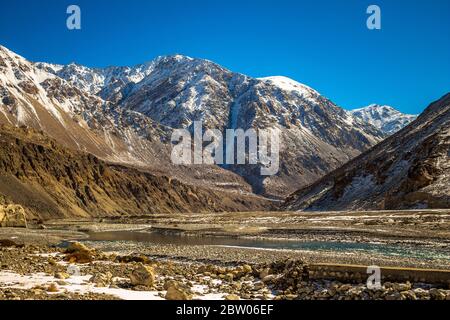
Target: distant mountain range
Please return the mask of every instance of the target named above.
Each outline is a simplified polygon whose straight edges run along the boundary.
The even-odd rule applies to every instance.
[[[308,185],[380,142],[389,134],[406,123],[402,115],[391,111],[374,113],[346,111],[313,89],[286,77],[252,78],[226,69],[210,61],[178,55],[160,57],[147,63],[131,67],[88,68],[77,64],[63,65],[31,62],[0,45],[0,123],[15,126],[25,125],[39,131],[72,150],[90,153],[107,162],[133,167],[155,174],[177,179],[187,184],[240,195],[258,194],[271,197],[282,198],[300,188]],[[281,130],[280,171],[276,176],[263,177],[259,173],[259,165],[221,166],[212,165],[182,166],[172,165],[170,158],[171,146],[170,138],[173,129],[186,128],[192,130],[193,121],[203,121],[204,127],[225,130],[230,128],[255,129],[277,128]]]
[[[404,114],[400,112],[389,106],[384,106],[373,104],[367,107],[351,111],[353,115],[359,118],[365,122],[370,124],[374,126],[383,132],[387,135],[392,135],[406,126],[416,119],[417,115]]]
[[[433,103],[413,122],[405,128],[388,138],[365,153],[307,187],[301,189],[290,196],[282,207],[287,210],[309,210],[313,211],[336,210],[377,210],[439,208],[450,208],[450,93]]]
[[[169,175],[191,184],[201,184],[212,188],[282,197],[302,186],[310,183],[381,141],[384,136],[381,131],[334,104],[314,90],[290,79],[279,77],[256,79],[230,71],[212,62],[178,55],[157,58],[151,62],[133,67],[111,67],[103,69],[93,69],[74,64],[65,66],[30,62],[5,48],[0,47],[0,123],[26,125],[41,130],[64,145],[76,150],[89,152],[106,161],[135,166],[155,173]],[[176,167],[170,163],[170,137],[173,129],[190,128],[195,120],[203,121],[205,128],[224,130],[228,128],[280,128],[283,140],[279,174],[272,177],[261,177],[255,166],[234,166],[223,168],[218,166]]]

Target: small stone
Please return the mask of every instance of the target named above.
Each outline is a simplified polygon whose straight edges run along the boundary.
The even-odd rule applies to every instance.
[[[112,281],[112,275],[110,272],[104,273],[106,274],[98,273],[96,274],[90,278],[89,282],[94,283],[98,287],[107,287]]]
[[[229,281],[227,282],[232,282],[234,279],[234,275],[231,273],[229,273],[224,276],[224,280]]]
[[[41,295],[45,292],[41,289],[33,289],[32,291],[34,295],[39,296],[37,295]]]
[[[64,280],[70,278],[70,275],[68,273],[62,272],[56,272],[54,275],[55,278],[58,279]]]
[[[275,275],[268,275],[262,279],[262,282],[267,284],[269,283],[273,283],[275,281],[276,277]]]
[[[226,296],[223,298],[226,300],[232,301],[233,300],[240,300],[240,297],[234,294],[230,294]]]
[[[59,291],[57,285],[55,283],[51,283],[47,288],[47,292],[50,292],[54,293]]]
[[[444,300],[446,299],[446,295],[443,290],[438,289],[434,288],[433,288],[429,290],[430,297],[435,300]]]
[[[252,267],[251,266],[246,264],[246,265],[241,266],[243,267],[244,274],[245,273],[252,273],[253,271]]]
[[[403,297],[402,296],[399,292],[395,292],[391,294],[386,296],[385,299],[388,300],[402,300]]]
[[[264,268],[266,269],[261,270],[259,274],[259,278],[262,279],[263,279],[269,275],[270,271],[270,269],[268,268]]]
[[[253,285],[253,290],[256,291],[263,289],[265,286],[263,282],[258,282]]]

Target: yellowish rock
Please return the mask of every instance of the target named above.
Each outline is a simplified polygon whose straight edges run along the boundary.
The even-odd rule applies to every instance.
[[[165,296],[165,299],[168,300],[181,301],[190,300],[192,299],[191,295],[190,295],[182,289],[180,288],[176,285],[173,285],[169,287]]]
[[[23,207],[19,205],[0,205],[0,227],[27,228],[27,222],[26,215],[25,211]]]
[[[137,268],[133,270],[130,276],[131,281],[132,285],[137,286],[139,285],[144,286],[151,287],[154,285],[155,279],[155,273],[153,268],[149,266],[146,266],[141,263],[137,266]]]

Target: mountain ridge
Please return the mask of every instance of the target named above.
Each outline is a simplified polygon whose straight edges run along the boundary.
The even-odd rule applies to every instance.
[[[341,167],[308,186],[297,191],[287,198],[282,208],[288,210],[303,210],[310,211],[333,210],[384,210],[434,208],[450,208],[450,164],[449,160],[450,138],[450,93],[431,104],[425,110],[416,120],[398,132]]]
[[[221,188],[225,185],[230,186],[237,192],[253,192],[269,196],[282,197],[322,176],[382,140],[384,136],[378,129],[363,122],[312,89],[305,96],[303,88],[299,91],[286,90],[275,83],[257,79],[233,72],[208,60],[188,58],[181,56],[166,56],[145,64],[147,68],[134,74],[128,67],[107,67],[110,76],[101,78],[89,68],[75,65],[53,67],[53,73],[49,72],[50,65],[42,63],[32,63],[10,52],[0,51],[0,58],[4,63],[0,75],[6,71],[10,76],[0,81],[0,101],[6,102],[0,108],[0,122],[12,124],[25,124],[45,131],[60,142],[77,150],[87,151],[107,161],[140,167],[170,175],[193,184],[206,184],[213,188]],[[232,127],[262,129],[280,129],[282,133],[283,147],[280,153],[280,173],[271,177],[260,177],[258,166],[229,166],[177,167],[170,163],[170,136],[173,129],[186,128],[192,130],[193,121],[203,121],[204,127],[222,130]],[[33,81],[35,74],[41,74],[40,79]],[[165,166],[155,165],[164,162]]]
[[[351,113],[366,122],[374,126],[379,129],[387,135],[392,135],[406,126],[416,119],[418,115],[405,114],[395,109],[390,106],[374,104],[372,104],[366,107],[353,110],[350,111]]]
[[[133,168],[105,163],[92,155],[73,151],[60,145],[54,140],[30,128],[19,128],[2,125],[0,129],[0,198],[11,204],[18,204],[25,208],[28,218],[45,219],[80,217],[131,216],[161,213],[242,211],[268,208],[271,204],[261,198],[242,195],[238,197],[231,194],[209,190],[199,187],[191,186],[165,176],[158,176]]]

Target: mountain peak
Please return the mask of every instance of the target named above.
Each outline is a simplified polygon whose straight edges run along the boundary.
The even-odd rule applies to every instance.
[[[376,127],[385,133],[385,134],[390,135],[400,130],[404,127],[408,125],[417,118],[417,115],[404,114],[392,107],[387,105],[371,104],[371,105],[351,111],[352,114],[365,122],[370,124]]]
[[[320,95],[317,91],[306,85],[298,82],[290,78],[283,76],[271,76],[269,77],[259,78],[258,80],[274,85],[285,91],[292,92],[297,92],[302,94],[315,95]]]
[[[3,46],[0,45],[0,56],[5,57],[3,58],[8,57],[17,60],[25,60],[25,58]]]

